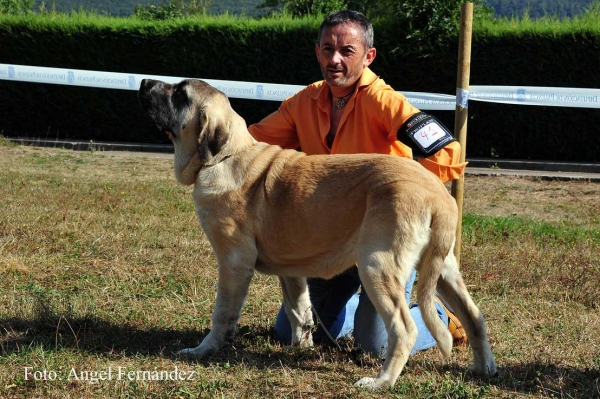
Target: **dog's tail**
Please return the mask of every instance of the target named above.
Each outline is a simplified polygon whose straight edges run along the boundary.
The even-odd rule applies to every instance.
[[[417,298],[424,322],[436,341],[445,360],[450,356],[453,344],[453,338],[446,325],[439,319],[435,304],[436,286],[444,268],[445,259],[453,247],[456,233],[457,219],[456,214],[449,209],[442,206],[436,206],[432,213],[430,241],[423,253],[418,266],[419,278],[417,293]]]

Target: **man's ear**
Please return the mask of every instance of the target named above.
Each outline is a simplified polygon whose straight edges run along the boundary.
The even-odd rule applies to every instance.
[[[320,49],[319,44],[316,44],[315,47],[315,54],[317,58],[318,63],[319,61],[319,55]]]
[[[376,56],[376,49],[373,47],[368,49],[365,55],[365,58],[363,62],[364,67],[368,67],[374,60]]]

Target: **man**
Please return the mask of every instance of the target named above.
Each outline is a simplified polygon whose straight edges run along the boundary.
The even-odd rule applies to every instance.
[[[373,27],[363,14],[345,9],[330,15],[321,24],[315,52],[324,80],[310,85],[282,103],[279,109],[258,123],[249,127],[250,132],[257,140],[279,145],[284,148],[301,148],[306,154],[381,153],[413,158],[413,148],[421,157],[417,161],[445,182],[460,177],[466,164],[459,164],[460,147],[447,130],[433,118],[421,112],[410,104],[403,95],[396,92],[368,68],[375,58],[376,50],[373,46]],[[357,346],[368,352],[385,356],[387,334],[382,320],[364,291],[357,295],[360,284],[356,267],[350,267],[346,272],[330,280],[312,279],[308,281],[311,300],[318,316],[334,338],[353,333]],[[435,341],[425,326],[418,307],[414,304],[410,310],[418,329],[418,339],[412,352],[435,346]],[[276,336],[283,342],[291,341],[290,324],[282,308],[277,318],[275,329]],[[440,318],[448,325],[450,314],[440,303],[438,307]],[[406,287],[406,297],[409,304],[415,276],[414,272]],[[320,328],[314,335],[315,342],[324,341],[325,333]]]

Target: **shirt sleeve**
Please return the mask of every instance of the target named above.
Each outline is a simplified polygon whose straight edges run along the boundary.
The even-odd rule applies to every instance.
[[[286,100],[281,105],[279,109],[266,117],[261,121],[248,127],[249,132],[256,140],[268,143],[274,145],[278,145],[285,149],[296,149],[300,147],[299,139],[297,133],[294,121],[290,114],[288,101]]]
[[[417,159],[419,163],[439,177],[442,182],[445,183],[451,180],[459,179],[464,172],[467,162],[461,163],[460,161],[461,145],[456,141],[449,143],[449,144],[431,156]]]
[[[437,176],[445,183],[449,181],[458,179],[463,173],[467,163],[460,163],[461,145],[456,141],[450,143],[434,154],[427,157],[418,158],[418,162]],[[410,116],[411,116],[421,111],[410,104],[403,95],[386,90],[382,90],[379,94],[379,102],[383,105],[385,129],[388,131],[388,137],[390,141],[394,141],[398,140],[397,135],[398,130]],[[399,145],[406,149],[406,153],[413,153],[406,144],[399,142]]]

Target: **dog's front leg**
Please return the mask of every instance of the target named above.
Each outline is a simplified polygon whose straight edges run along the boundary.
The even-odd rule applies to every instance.
[[[285,311],[291,326],[292,335],[291,340],[292,345],[299,345],[302,347],[309,347],[313,345],[312,336],[312,328],[314,325],[307,283],[306,278],[284,277],[279,277],[282,290]]]
[[[198,347],[183,349],[176,354],[181,355],[189,355],[201,358],[213,354],[219,350],[228,340],[232,340],[235,334],[236,325],[240,317],[242,307],[246,298],[249,286],[253,273],[253,268],[242,266],[238,267],[232,266],[230,262],[219,262],[219,271],[217,295],[214,312],[212,318],[212,329]]]

